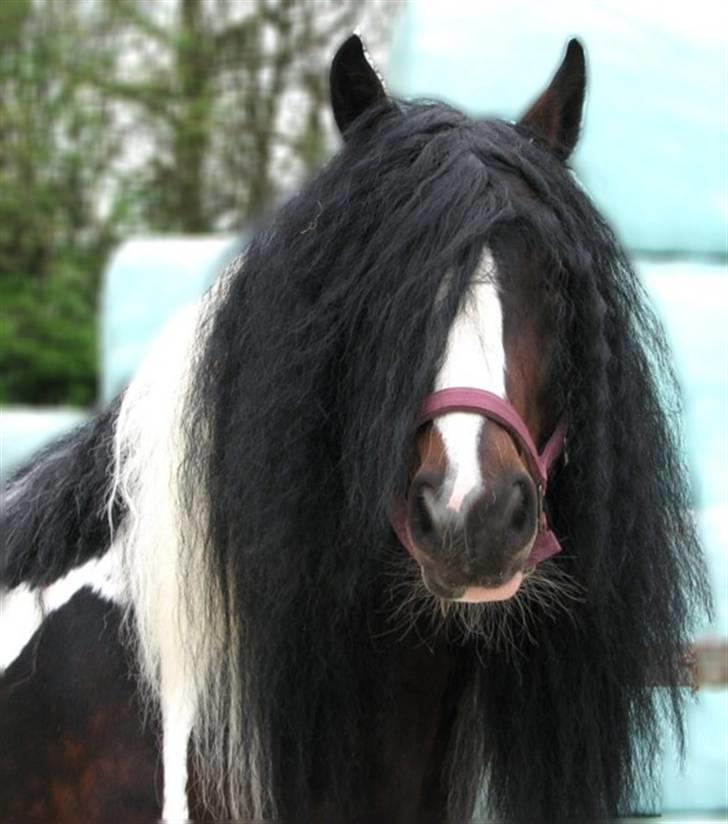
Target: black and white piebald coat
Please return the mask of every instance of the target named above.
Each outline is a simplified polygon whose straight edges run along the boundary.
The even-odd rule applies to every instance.
[[[7,668],[51,612],[61,608],[83,587],[120,607],[126,613],[126,639],[138,652],[140,687],[150,701],[159,702],[163,724],[164,816],[171,820],[186,819],[186,751],[193,709],[184,651],[189,649],[189,628],[180,616],[179,563],[179,532],[185,522],[178,509],[175,474],[179,466],[180,409],[191,365],[198,305],[178,314],[163,331],[134,380],[107,412],[50,448],[29,469],[10,481],[3,498],[3,525],[9,552],[3,557],[2,582],[4,586],[0,630],[3,641],[0,667]]]

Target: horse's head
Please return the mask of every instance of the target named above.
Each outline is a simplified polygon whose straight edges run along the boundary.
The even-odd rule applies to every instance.
[[[552,366],[552,320],[543,306],[539,250],[530,247],[522,233],[505,231],[492,248],[486,244],[478,266],[449,331],[444,358],[421,412],[406,499],[392,503],[392,523],[402,543],[419,564],[426,587],[440,599],[479,602],[505,600],[514,595],[532,566],[559,551],[559,543],[549,528],[544,503],[549,471],[563,450],[566,421],[554,398],[549,398],[547,377]],[[561,161],[568,157],[578,138],[585,87],[584,54],[577,41],[571,41],[562,63],[550,84],[517,125],[519,132],[543,144]],[[332,65],[331,86],[335,119],[345,137],[350,124],[366,110],[386,100],[386,94],[355,35],[341,47]],[[508,169],[491,170],[510,200],[526,202],[529,209],[542,208],[528,186]],[[444,295],[450,285],[447,276],[440,287]]]

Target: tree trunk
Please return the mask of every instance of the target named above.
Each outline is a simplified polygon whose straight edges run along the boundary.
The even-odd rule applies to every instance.
[[[211,105],[210,86],[214,69],[210,46],[211,38],[204,21],[203,0],[180,0],[180,26],[177,40],[176,59],[180,101],[177,115],[172,119],[174,167],[173,171],[177,202],[169,204],[181,231],[187,233],[198,233],[209,231],[209,221],[205,205],[204,170],[207,151]]]

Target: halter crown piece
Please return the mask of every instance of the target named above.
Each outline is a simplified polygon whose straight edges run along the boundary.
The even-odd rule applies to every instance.
[[[559,552],[561,548],[559,541],[549,526],[544,504],[549,472],[557,458],[564,452],[567,425],[564,417],[560,420],[541,453],[539,453],[521,416],[509,402],[488,391],[466,387],[454,387],[434,392],[426,397],[419,415],[419,424],[451,412],[474,412],[494,421],[507,430],[522,447],[531,476],[536,486],[538,497],[538,532],[525,566],[532,567]],[[391,519],[392,525],[403,546],[412,554],[412,547],[406,524],[406,507],[397,507]]]

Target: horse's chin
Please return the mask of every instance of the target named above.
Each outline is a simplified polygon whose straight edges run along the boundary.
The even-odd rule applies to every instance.
[[[524,575],[522,571],[515,572],[509,580],[497,586],[486,586],[474,584],[454,587],[446,586],[423,568],[422,571],[423,583],[431,593],[442,600],[461,603],[483,603],[507,600],[515,595],[520,588]]]

